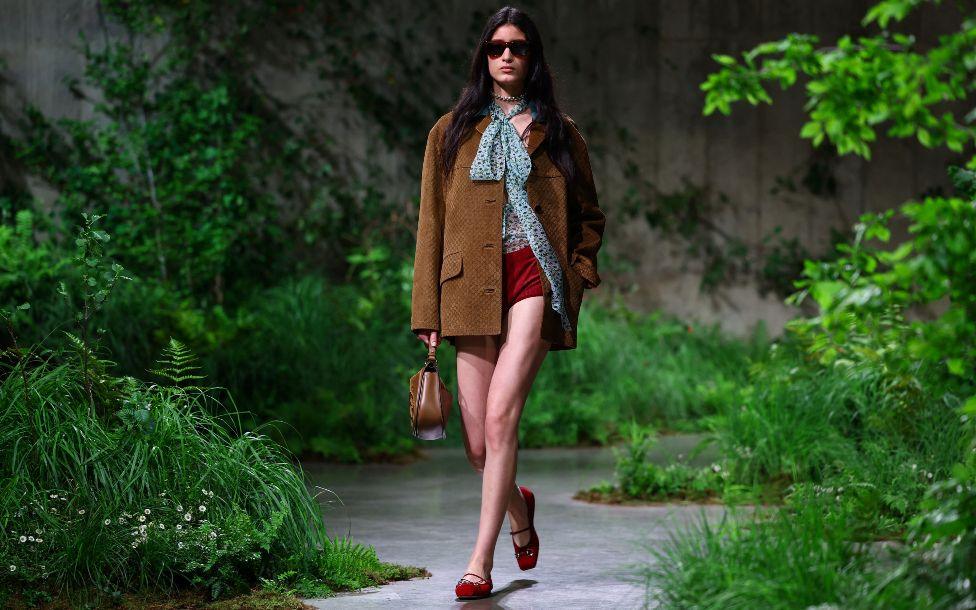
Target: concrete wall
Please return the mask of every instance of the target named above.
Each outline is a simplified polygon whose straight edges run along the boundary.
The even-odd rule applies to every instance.
[[[905,141],[879,141],[870,162],[847,156],[833,165],[838,187],[836,197],[819,197],[801,188],[795,192],[771,192],[783,177],[799,182],[815,153],[808,142],[797,137],[804,118],[802,89],[774,93],[775,105],[755,108],[739,104],[730,116],[702,117],[704,95],[698,86],[715,67],[711,53],[734,53],[794,31],[818,34],[826,47],[842,34],[861,32],[859,22],[870,3],[863,0],[674,0],[612,1],[550,0],[522,3],[541,29],[563,109],[576,119],[589,143],[601,202],[608,216],[605,246],[600,262],[605,285],[587,295],[587,299],[607,298],[615,291],[637,309],[662,308],[694,320],[719,322],[728,330],[744,334],[760,319],[776,334],[797,311],[782,304],[778,297],[761,298],[750,280],[711,295],[699,293],[700,274],[693,264],[688,268],[681,243],[651,230],[642,220],[621,223],[615,213],[627,186],[621,178],[621,165],[627,158],[636,162],[648,180],[664,191],[678,190],[686,179],[729,197],[731,204],[718,220],[721,228],[757,248],[763,235],[780,225],[784,237],[798,237],[813,253],[824,252],[831,227],[846,228],[864,211],[891,208],[933,186],[947,185],[944,168],[948,156]],[[95,0],[0,0],[0,54],[17,89],[5,88],[8,105],[12,95],[22,95],[50,114],[86,118],[91,110],[71,96],[61,79],[81,73],[81,58],[75,47],[79,28],[93,34],[99,30]],[[444,18],[438,32],[417,33],[418,39],[456,33],[451,43],[468,47],[483,24],[483,16],[501,5],[494,3],[446,0],[437,8]],[[955,26],[950,11],[926,10],[905,25],[924,42]],[[464,82],[464,66],[459,66],[455,82],[442,82],[445,111]],[[416,11],[416,3],[382,2],[383,13]],[[634,150],[625,153],[614,133],[619,126],[633,136]],[[349,138],[362,138],[362,130],[352,129]]]

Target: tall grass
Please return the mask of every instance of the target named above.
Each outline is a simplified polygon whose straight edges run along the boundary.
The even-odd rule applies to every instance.
[[[208,372],[238,396],[246,396],[257,422],[274,417],[290,424],[282,431],[285,444],[295,453],[308,449],[328,458],[349,461],[385,458],[415,451],[418,444],[408,433],[407,388],[409,377],[420,368],[427,350],[409,330],[409,312],[394,300],[371,297],[359,285],[336,285],[320,277],[309,276],[285,280],[281,285],[255,294],[241,307],[237,333],[208,358]],[[451,358],[439,350],[447,368]]]
[[[937,373],[919,368],[909,393],[892,391],[886,370],[869,366],[822,366],[809,364],[787,343],[775,345],[768,360],[750,366],[750,384],[740,403],[708,419],[709,435],[723,456],[721,467],[735,485],[763,485],[785,500],[785,508],[740,517],[737,509],[715,527],[703,517],[689,529],[672,536],[666,546],[654,550],[655,558],[639,570],[646,580],[650,600],[669,608],[956,608],[959,600],[972,600],[959,567],[973,564],[965,555],[972,548],[971,519],[960,517],[953,500],[961,507],[976,497],[963,482],[947,489],[957,495],[924,504],[932,486],[955,468],[964,482],[966,470],[958,463],[970,452],[971,432],[959,424],[959,400]],[[927,509],[929,529],[902,547],[916,515]],[[942,543],[934,552],[912,546],[940,538]],[[906,414],[918,411],[926,415],[908,426]],[[884,552],[877,541],[893,543],[895,553]],[[950,574],[941,575],[939,565],[951,566]],[[684,488],[669,493],[674,497],[688,492]]]
[[[292,451],[309,450],[329,458],[350,461],[384,458],[415,451],[420,445],[407,434],[405,382],[422,363],[427,351],[408,329],[408,312],[397,299],[376,297],[358,285],[334,285],[319,277],[293,278],[255,295],[239,310],[238,331],[208,358],[208,373],[228,386],[235,396],[245,396],[258,419],[272,417],[288,422],[284,440]],[[520,431],[522,447],[611,443],[622,435],[621,423],[633,419],[671,429],[688,427],[698,416],[717,412],[735,399],[748,375],[748,362],[763,358],[767,338],[761,326],[747,342],[724,335],[717,326],[693,326],[659,313],[636,314],[621,306],[604,307],[595,303],[584,309],[579,324],[580,347],[573,352],[549,354],[541,369],[523,411]],[[438,352],[442,375],[456,397],[455,351],[446,341]],[[447,445],[462,446],[457,407],[449,421]]]
[[[650,550],[652,559],[639,570],[647,585],[647,602],[667,608],[698,608],[703,610],[824,608],[909,610],[921,607],[905,582],[886,580],[888,563],[877,558],[883,551],[851,541],[852,525],[848,514],[827,505],[834,500],[808,498],[787,509],[761,510],[753,515],[744,515],[734,508],[715,524],[703,516],[686,528],[671,532],[663,547],[658,540]]]
[[[36,586],[58,593],[78,594],[93,586],[97,591],[172,590],[187,584],[205,588],[214,598],[255,585],[259,577],[272,578],[290,570],[329,583],[354,580],[349,565],[360,565],[359,581],[370,581],[383,571],[372,550],[330,539],[317,502],[306,486],[300,466],[259,428],[245,431],[239,426],[238,413],[219,404],[217,390],[188,385],[196,379],[184,349],[175,343],[162,374],[181,383],[154,384],[107,374],[108,361],[89,358],[95,401],[91,400],[82,379],[84,373],[75,358],[60,359],[49,353],[43,361],[20,361],[7,369],[0,384],[0,457],[4,482],[0,494],[0,521],[6,535],[0,541],[3,587],[15,590]],[[372,551],[372,563],[360,561],[364,550]]]
[[[749,363],[764,358],[767,342],[764,326],[759,325],[746,341],[726,335],[717,325],[690,324],[660,312],[644,314],[632,312],[621,304],[606,306],[594,303],[582,308],[578,328],[578,348],[571,352],[550,354],[544,363],[525,406],[521,427],[523,447],[573,444],[606,444],[625,437],[624,425],[631,420],[665,429],[694,429],[698,418],[725,410],[730,405],[737,404],[742,387],[747,380]]]

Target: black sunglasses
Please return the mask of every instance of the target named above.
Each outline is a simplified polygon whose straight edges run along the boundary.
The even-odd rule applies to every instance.
[[[495,59],[501,56],[506,48],[510,49],[513,55],[524,58],[530,53],[530,43],[526,40],[501,41],[491,40],[485,41],[485,49],[486,53],[490,58]]]

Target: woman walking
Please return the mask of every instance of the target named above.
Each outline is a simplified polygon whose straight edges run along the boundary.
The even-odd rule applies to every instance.
[[[473,54],[468,83],[453,109],[439,118],[429,133],[423,166],[412,297],[411,328],[426,345],[446,338],[456,349],[459,405],[467,459],[483,478],[479,532],[466,569],[454,592],[463,600],[490,595],[494,547],[506,511],[518,565],[523,571],[535,567],[541,542],[534,526],[535,496],[528,487],[516,485],[518,425],[527,395],[547,352],[576,348],[576,327],[584,290],[598,286],[597,258],[606,219],[598,204],[586,145],[574,122],[559,110],[538,30],[525,13],[506,6],[489,19]]]

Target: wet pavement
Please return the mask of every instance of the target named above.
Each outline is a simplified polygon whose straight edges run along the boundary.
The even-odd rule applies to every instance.
[[[356,541],[374,545],[380,560],[425,567],[433,577],[402,581],[327,598],[304,600],[315,608],[446,608],[468,606],[475,608],[638,608],[645,607],[645,587],[632,567],[655,561],[647,547],[659,547],[673,531],[704,513],[711,522],[718,521],[725,509],[722,505],[671,504],[648,506],[621,506],[593,504],[571,498],[579,490],[613,478],[614,459],[610,448],[520,449],[517,483],[530,487],[536,495],[536,527],[540,540],[539,560],[534,570],[520,571],[515,561],[507,517],[502,524],[491,574],[494,586],[491,597],[470,601],[456,600],[453,587],[464,571],[476,536],[480,507],[481,479],[468,465],[462,448],[430,448],[429,458],[409,465],[303,465],[311,482],[336,493],[319,495],[331,535],[350,533]],[[665,463],[671,455],[687,454],[699,437],[691,435],[664,436],[649,457]],[[713,453],[700,456],[693,463],[708,464]]]

